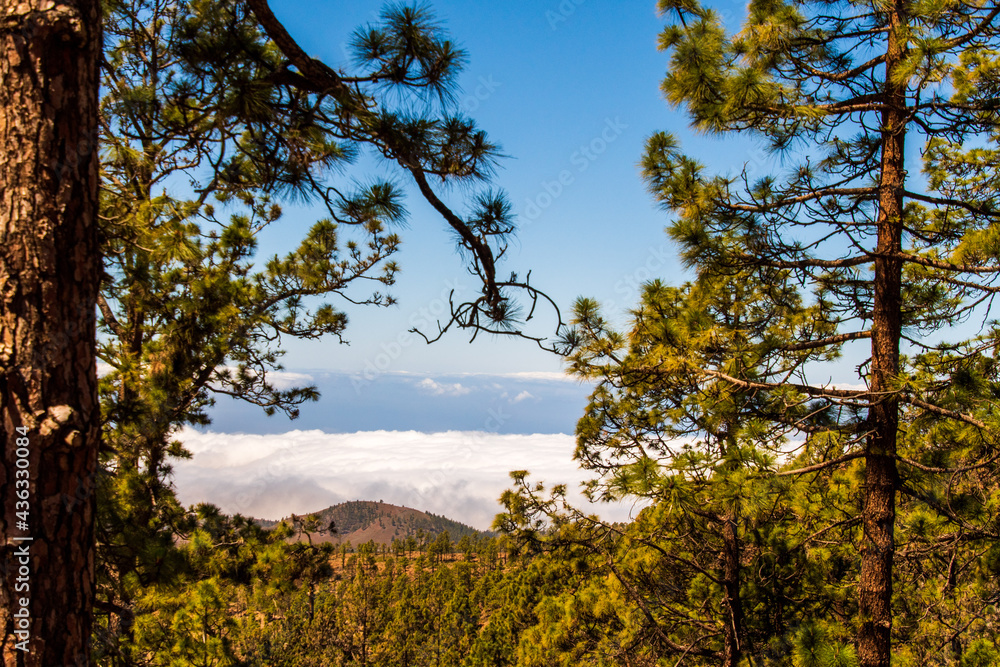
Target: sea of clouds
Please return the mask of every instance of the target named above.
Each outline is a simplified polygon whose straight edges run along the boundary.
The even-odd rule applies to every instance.
[[[176,436],[194,456],[174,463],[174,482],[182,503],[212,502],[226,512],[273,519],[319,510],[337,503],[352,500],[379,500],[441,515],[486,530],[501,507],[497,500],[504,490],[512,487],[509,471],[529,470],[533,481],[567,484],[576,503],[585,504],[577,490],[580,482],[591,476],[573,461],[574,437],[567,434],[508,434],[479,431],[366,431],[351,433],[327,433],[320,430],[296,430],[278,434],[239,434],[183,429]],[[590,506],[586,509],[612,520],[623,520],[636,510],[630,504]]]

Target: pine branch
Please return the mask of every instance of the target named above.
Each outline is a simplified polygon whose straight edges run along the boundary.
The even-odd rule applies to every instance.
[[[850,70],[839,72],[827,72],[813,68],[803,64],[802,67],[812,75],[831,82],[841,82],[853,79],[863,72],[873,68],[885,62],[885,55],[882,54]]]
[[[871,196],[878,194],[878,189],[873,187],[865,187],[863,188],[820,188],[798,196],[782,198],[778,198],[766,205],[736,204],[723,204],[724,208],[741,212],[760,213],[766,213],[792,205],[830,197],[848,197]]]
[[[608,566],[628,595],[639,607],[650,626],[664,645],[672,651],[684,655],[694,655],[718,659],[722,657],[721,653],[698,647],[694,644],[683,646],[671,640],[660,627],[645,600],[619,571],[609,556],[606,561]]]
[[[839,399],[873,399],[878,395],[868,390],[840,390],[831,388],[792,383],[770,383],[741,380],[721,372],[708,369],[701,368],[696,371],[725,381],[745,389],[758,389],[767,390],[792,389],[816,398]]]
[[[982,34],[993,22],[1000,14],[1000,7],[995,7],[991,12],[970,31],[963,35],[961,35],[946,41],[941,50],[946,51],[965,44]]]
[[[498,307],[503,300],[496,282],[494,260],[491,250],[478,238],[472,233],[471,229],[440,200],[427,181],[423,171],[414,166],[407,166],[408,170],[412,175],[425,199],[443,216],[448,223],[461,237],[466,244],[474,251],[480,262],[485,273],[484,280],[486,284],[488,304],[492,307]]]
[[[990,208],[984,208],[973,204],[967,201],[941,197],[935,197],[905,190],[903,192],[904,196],[920,201],[938,206],[952,206],[962,208],[974,214],[986,216],[992,218],[1000,218],[1000,211]]]
[[[806,259],[790,261],[786,260],[766,259],[749,255],[738,255],[734,257],[753,266],[761,266],[779,269],[799,269],[822,268],[832,269],[839,268],[849,268],[870,263],[874,260],[872,256],[849,257],[837,260]]]
[[[387,153],[414,178],[422,195],[461,237],[464,243],[475,255],[482,269],[481,275],[491,315],[496,316],[500,313],[504,299],[497,284],[493,252],[483,240],[475,235],[471,227],[443,203],[427,182],[426,170],[410,152],[410,148],[391,133],[383,133],[378,130],[378,116],[366,100],[355,93],[334,70],[307,55],[272,13],[266,0],[247,0],[247,4],[258,18],[265,31],[299,72],[298,76],[288,71],[277,74],[284,80],[303,86],[307,90],[331,95],[345,110],[362,121],[366,132],[385,147]]]
[[[973,465],[954,468],[947,468],[927,466],[902,456],[897,456],[897,460],[921,471],[936,474],[959,474],[979,469],[991,467],[1000,457],[1000,452],[987,460],[977,464]]]
[[[983,422],[967,414],[965,414],[928,403],[913,396],[904,394],[900,397],[900,401],[922,409],[928,412],[952,419],[978,428],[984,430],[989,430],[989,427]]]
[[[125,329],[118,321],[108,303],[103,293],[98,293],[98,305],[106,323],[112,331],[119,339],[124,340],[127,336]]]
[[[837,466],[843,463],[867,456],[864,451],[860,451],[844,455],[840,457],[802,468],[786,471],[782,471],[774,473],[777,477],[797,475],[805,474]]]
[[[837,344],[854,340],[867,339],[871,338],[871,330],[840,334],[823,339],[813,341],[809,341],[781,346],[779,349],[783,351],[805,351]]]

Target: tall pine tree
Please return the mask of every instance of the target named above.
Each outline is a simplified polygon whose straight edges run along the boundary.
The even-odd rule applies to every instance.
[[[748,173],[710,177],[701,166],[681,153],[674,139],[662,133],[650,138],[643,166],[653,193],[676,216],[668,231],[702,282],[742,279],[773,285],[769,299],[796,297],[813,310],[811,319],[788,317],[754,336],[761,363],[747,369],[725,362],[690,368],[701,383],[722,382],[736,391],[759,393],[763,418],[788,435],[805,438],[819,466],[834,467],[863,458],[856,649],[861,666],[889,666],[893,634],[897,496],[920,465],[904,457],[898,443],[913,423],[950,422],[974,439],[961,458],[938,469],[947,476],[988,459],[994,447],[990,399],[992,376],[973,372],[983,388],[958,407],[950,396],[964,373],[995,354],[995,330],[964,346],[945,342],[949,328],[970,318],[985,318],[1000,263],[994,230],[999,213],[990,190],[970,185],[970,178],[992,168],[974,146],[993,146],[997,129],[995,50],[1000,43],[999,8],[984,3],[896,0],[885,2],[752,2],[740,32],[728,35],[718,14],[696,2],[663,0],[659,9],[675,21],[662,34],[660,44],[672,57],[662,88],[669,102],[687,109],[696,127],[710,133],[744,133],[764,142],[788,165],[783,174],[751,180]],[[857,375],[864,388],[831,387],[826,362],[865,344]],[[929,180],[923,184],[915,173],[916,146],[922,146]],[[808,406],[809,422],[802,422],[801,406]]]

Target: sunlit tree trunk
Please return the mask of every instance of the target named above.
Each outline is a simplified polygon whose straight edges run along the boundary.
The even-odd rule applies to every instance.
[[[899,400],[893,393],[900,363],[903,197],[905,180],[904,145],[906,122],[906,83],[897,81],[894,74],[904,55],[905,2],[897,1],[889,12],[882,135],[881,180],[879,188],[872,324],[870,389],[874,397],[869,413],[869,436],[867,440],[863,514],[864,540],[862,547],[859,604],[861,622],[858,634],[858,657],[861,667],[889,667],[892,616],[895,504],[897,486],[896,445],[898,426]]]

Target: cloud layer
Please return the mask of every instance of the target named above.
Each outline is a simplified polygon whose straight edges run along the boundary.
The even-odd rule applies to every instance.
[[[212,502],[226,512],[274,519],[317,510],[347,500],[379,500],[429,511],[484,529],[488,527],[500,507],[497,500],[504,489],[511,487],[510,470],[530,470],[532,480],[568,484],[572,490],[588,475],[573,462],[574,437],[566,434],[503,434],[474,431],[450,431],[435,433],[412,431],[375,431],[333,434],[315,430],[262,435],[214,433],[184,429],[177,436],[193,454],[193,459],[178,461],[174,467],[174,480],[182,503]],[[603,506],[591,509],[611,519],[626,519],[629,506]]]

